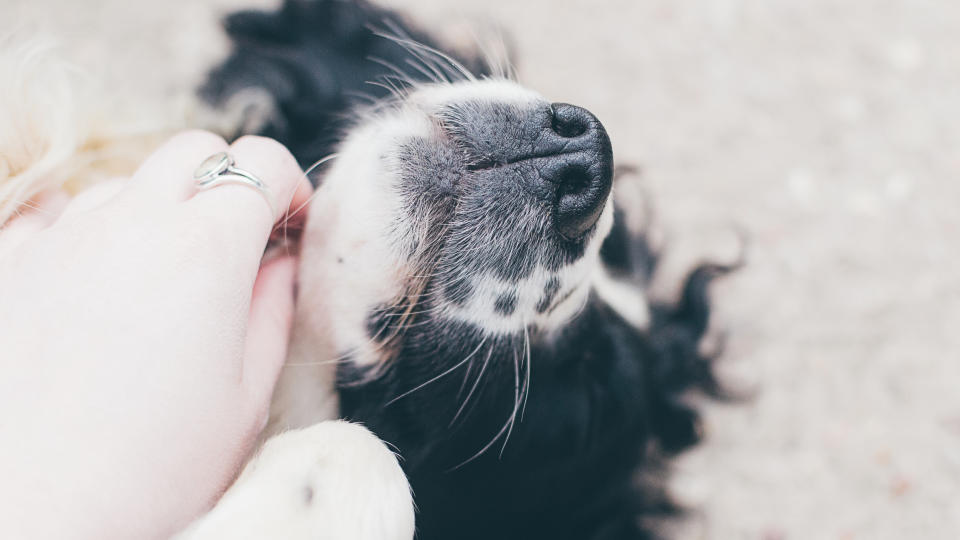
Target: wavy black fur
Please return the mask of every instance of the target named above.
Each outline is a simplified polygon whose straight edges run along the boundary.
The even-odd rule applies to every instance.
[[[691,392],[721,395],[708,358],[697,349],[709,321],[708,283],[729,268],[705,264],[687,276],[679,302],[652,305],[652,324],[644,332],[633,327],[595,296],[554,342],[532,334],[529,371],[522,359],[525,335],[485,341],[476,328],[455,323],[439,326],[410,319],[387,370],[373,378],[346,365],[339,372],[342,411],[347,418],[360,421],[399,449],[418,504],[418,537],[425,540],[475,539],[652,539],[650,519],[678,512],[664,492],[665,459],[700,440],[699,415],[683,399]],[[226,27],[236,46],[230,58],[212,73],[201,94],[216,105],[245,87],[261,87],[276,99],[277,113],[262,131],[289,146],[302,164],[309,164],[330,152],[341,136],[350,109],[361,103],[357,95],[384,98],[388,91],[366,83],[390,73],[374,56],[401,66],[410,53],[392,41],[378,37],[370,30],[392,20],[414,39],[436,47],[430,37],[410,27],[395,14],[362,2],[288,0],[279,12],[243,12],[228,17]],[[645,287],[656,270],[658,256],[645,238],[629,233],[618,210],[615,227],[600,251],[604,262],[615,274]],[[470,459],[498,433],[514,407],[517,383],[530,375],[530,392],[505,445],[501,436],[483,455]],[[398,315],[386,310],[371,314],[369,334],[377,339]],[[476,356],[461,368],[414,393],[408,392],[472,354]],[[466,408],[461,410],[472,381],[482,377]],[[481,73],[475,61],[460,58]]]
[[[398,43],[376,34],[385,32],[433,47],[438,45],[431,37],[407,23],[397,14],[362,1],[326,0],[287,0],[278,11],[243,11],[228,15],[223,25],[233,44],[233,51],[226,61],[212,72],[200,90],[201,97],[214,105],[224,105],[231,96],[244,89],[262,88],[275,100],[277,110],[260,132],[285,144],[305,167],[328,155],[343,135],[353,108],[389,96],[389,90],[382,85],[386,78],[397,75],[384,64],[405,69],[413,80],[425,80],[424,76],[408,66],[407,60],[415,60],[413,54]],[[477,75],[487,74],[483,64],[475,58],[449,53]],[[390,79],[395,85],[403,82]]]

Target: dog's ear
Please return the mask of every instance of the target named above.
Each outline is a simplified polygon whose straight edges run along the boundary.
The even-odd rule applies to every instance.
[[[700,415],[687,401],[689,392],[701,393],[714,398],[727,399],[736,398],[714,374],[714,360],[722,351],[722,338],[718,344],[720,349],[707,354],[702,350],[701,343],[707,334],[711,310],[709,290],[713,281],[739,268],[744,262],[742,253],[741,260],[730,264],[703,263],[693,268],[682,282],[681,293],[676,301],[650,301],[650,320],[648,326],[641,332],[643,345],[637,354],[643,357],[648,372],[646,393],[648,422],[659,448],[666,454],[677,453],[697,443],[701,435]],[[613,228],[601,247],[601,257],[606,270],[618,278],[631,281],[646,292],[659,269],[662,253],[651,240],[651,210],[645,193],[621,182]],[[632,170],[621,170],[622,176],[631,176]],[[622,182],[631,180],[623,177]]]
[[[722,339],[717,350],[707,353],[702,352],[700,345],[707,332],[711,310],[709,288],[712,281],[737,269],[738,265],[725,265],[705,263],[693,269],[685,279],[680,300],[676,303],[651,303],[651,322],[647,334],[650,375],[648,389],[651,425],[660,448],[668,454],[675,454],[699,442],[702,434],[700,415],[686,400],[688,392],[698,392],[715,399],[727,400],[735,398],[716,376],[714,369],[715,360],[722,351]]]
[[[322,0],[287,0],[278,11],[243,11],[228,16],[225,21],[226,31],[232,41],[232,52],[225,62],[213,70],[200,91],[201,98],[225,114],[240,115],[229,137],[252,132],[272,137],[287,145],[302,164],[307,166],[331,152],[333,144],[340,139],[351,108],[357,104],[386,97],[390,90],[374,83],[390,85],[384,78],[396,75],[393,66],[419,82],[436,76],[453,76],[451,65],[440,66],[441,55],[428,53],[427,66],[417,55],[426,49],[416,45],[408,46],[406,40],[435,49],[440,48],[434,39],[405,22],[395,13],[364,1]],[[478,58],[443,51],[479,76],[488,72]]]

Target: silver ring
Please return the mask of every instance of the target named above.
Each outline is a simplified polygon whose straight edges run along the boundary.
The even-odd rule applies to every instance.
[[[260,179],[248,171],[235,167],[236,162],[233,156],[226,152],[218,152],[205,159],[194,171],[194,178],[196,187],[201,190],[210,189],[217,186],[230,183],[248,186],[256,189],[263,195],[269,205],[272,212],[274,211],[274,205],[268,188]]]

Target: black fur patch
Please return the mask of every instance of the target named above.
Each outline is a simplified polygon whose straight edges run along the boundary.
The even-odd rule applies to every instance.
[[[516,309],[517,299],[516,295],[513,293],[503,293],[496,299],[494,308],[497,313],[506,316],[512,315]]]
[[[657,305],[650,333],[641,333],[594,297],[555,343],[543,342],[541,336],[531,336],[530,365],[523,361],[524,341],[520,335],[486,342],[475,328],[457,323],[419,320],[405,331],[403,345],[382,377],[359,386],[341,388],[342,410],[348,418],[362,422],[399,448],[418,503],[418,539],[631,539],[650,538],[650,531],[640,526],[642,520],[679,511],[661,489],[663,459],[694,444],[700,436],[699,417],[681,398],[692,389],[719,396],[719,387],[710,369],[711,359],[700,355],[696,349],[705,327],[702,315],[707,312],[706,285],[717,274],[705,267],[690,274],[679,306]],[[484,454],[464,464],[499,433],[513,410],[517,380],[523,382],[529,371],[530,390],[506,445],[502,434]],[[468,362],[447,375],[391,404],[386,403],[469,358]],[[468,390],[482,375],[483,379],[465,405]],[[648,479],[638,486],[632,479],[642,470]]]
[[[657,268],[658,257],[648,241],[636,242],[632,240],[633,236],[628,229],[624,212],[620,206],[615,206],[614,225],[601,247],[600,255],[608,271],[615,276],[627,279],[631,278],[646,282],[650,281]]]
[[[446,283],[443,288],[445,300],[457,305],[463,305],[473,293],[473,287],[469,281],[463,276],[457,276]]]
[[[708,264],[695,269],[686,280],[678,304],[653,304],[651,328],[645,332],[637,330],[594,296],[583,311],[551,343],[538,334],[530,335],[530,363],[525,362],[526,342],[522,334],[489,340],[472,326],[429,317],[429,309],[404,331],[402,343],[385,374],[361,385],[341,387],[342,410],[347,417],[362,422],[400,449],[418,503],[418,539],[644,539],[656,536],[644,524],[654,518],[680,512],[663,491],[664,460],[696,443],[701,435],[699,414],[683,400],[690,391],[723,398],[723,392],[712,372],[712,358],[703,356],[697,348],[709,322],[708,284],[730,269]],[[503,428],[519,395],[522,402],[506,443]],[[648,248],[609,245],[626,253],[655,253]],[[450,373],[412,393],[408,391],[456,366]],[[496,442],[477,458],[470,459],[497,436]],[[623,242],[646,243],[644,238],[621,237]],[[628,258],[624,259],[628,267],[646,262]],[[529,377],[528,394],[524,397],[525,378]]]
[[[551,306],[559,291],[560,283],[556,277],[551,277],[545,286],[541,300],[538,303],[536,307],[538,313],[545,313]]]
[[[376,309],[368,316],[367,325],[367,331],[370,339],[376,342],[381,342],[387,340],[391,335],[395,334],[397,330],[404,313],[404,309],[399,306],[381,306]]]
[[[375,29],[401,35],[434,48],[438,44],[428,35],[414,28],[394,12],[380,8],[362,0],[286,0],[278,11],[243,11],[227,16],[225,28],[233,43],[232,55],[212,72],[200,91],[202,98],[215,105],[223,105],[239,91],[252,88],[262,89],[275,100],[277,111],[259,133],[277,139],[289,148],[302,166],[307,167],[331,153],[348,125],[352,108],[390,96],[388,89],[371,83],[382,82],[394,73],[385,64],[407,68],[415,56],[395,41],[376,35]],[[487,74],[486,66],[476,59],[449,53],[478,75]],[[413,79],[425,80],[426,76],[413,69],[407,69]]]

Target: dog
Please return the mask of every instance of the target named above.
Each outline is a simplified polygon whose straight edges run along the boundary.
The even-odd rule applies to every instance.
[[[625,175],[617,173],[610,139],[600,120],[580,106],[552,102],[512,80],[511,70],[470,51],[449,51],[395,13],[364,2],[287,0],[277,11],[233,13],[224,24],[234,49],[197,92],[216,117],[234,119],[223,135],[260,134],[280,140],[317,179],[318,187],[302,234],[300,282],[290,356],[277,387],[264,445],[216,507],[177,538],[304,538],[419,539],[641,539],[657,537],[657,519],[679,512],[663,487],[666,460],[701,439],[699,413],[685,401],[691,391],[723,397],[709,356],[698,348],[709,323],[708,285],[732,267],[706,263],[689,272],[676,303],[653,303],[645,293],[659,262]]]

